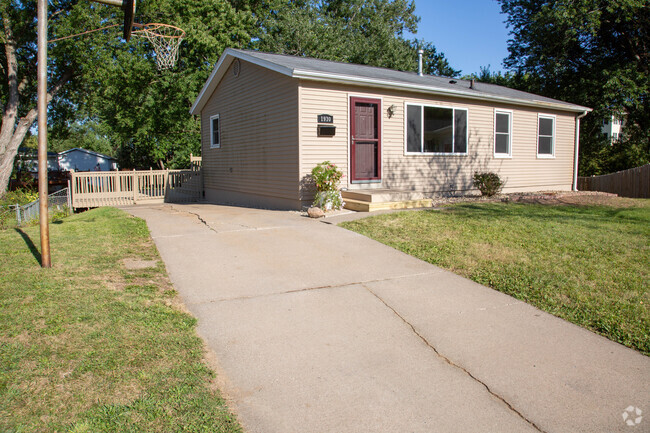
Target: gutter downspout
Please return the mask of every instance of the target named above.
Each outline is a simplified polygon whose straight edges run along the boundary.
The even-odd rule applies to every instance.
[[[584,111],[584,112],[580,114],[576,117],[575,132],[575,138],[574,161],[573,186],[572,191],[578,191],[578,184],[577,186],[578,178],[578,166],[579,152],[580,130],[580,119],[587,115],[588,111]]]

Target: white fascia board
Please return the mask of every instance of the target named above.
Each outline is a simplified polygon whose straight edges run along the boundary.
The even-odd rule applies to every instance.
[[[439,95],[464,97],[463,98],[486,101],[496,101],[525,106],[538,107],[542,106],[559,110],[573,112],[591,112],[593,109],[576,105],[571,106],[543,101],[534,101],[505,97],[494,95],[479,95],[463,91],[435,88],[430,86],[396,82],[392,81],[334,74],[299,70],[294,70],[292,76],[300,79],[345,84],[365,85],[370,87],[374,87],[390,89],[400,89],[417,92]]]
[[[214,68],[212,72],[195,101],[190,110],[190,114],[196,115],[199,114],[209,98],[214,91],[233,60],[237,58],[280,73],[292,77],[293,70],[259,58],[235,50],[231,48],[227,48],[223,53]]]

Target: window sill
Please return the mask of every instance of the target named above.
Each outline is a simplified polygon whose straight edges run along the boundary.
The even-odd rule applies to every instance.
[[[447,153],[425,152],[405,152],[404,155],[407,156],[441,156],[460,157],[464,157],[468,156],[468,153]]]
[[[210,145],[210,149],[218,149],[222,147],[219,145]]]
[[[510,154],[496,154],[496,153],[493,155],[495,159],[512,159],[512,155]]]
[[[555,155],[549,155],[541,154],[537,154],[537,159],[555,159]]]

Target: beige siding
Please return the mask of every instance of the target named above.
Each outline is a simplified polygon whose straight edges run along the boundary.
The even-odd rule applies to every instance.
[[[202,151],[206,196],[210,199],[219,199],[247,204],[271,205],[280,202],[282,207],[295,207],[299,206],[298,167],[298,81],[241,60],[241,71],[238,77],[234,76],[231,66],[201,112],[202,136]],[[210,117],[216,114],[220,115],[221,148],[210,148]]]
[[[472,189],[472,176],[475,171],[495,171],[506,180],[506,190],[516,191],[560,189],[570,189],[572,185],[575,117],[571,113],[547,111],[541,113],[556,115],[555,158],[545,159],[537,158],[537,109],[531,108],[464,100],[457,98],[447,98],[390,91],[379,91],[369,88],[344,86],[303,81],[300,90],[300,104],[301,176],[306,175],[316,163],[329,159],[342,167],[346,175],[342,187],[363,188],[376,187],[417,190],[425,192],[466,191]],[[404,155],[405,103],[419,103],[468,109],[468,155]],[[349,123],[348,108],[350,96],[366,96],[382,99],[382,184],[350,184],[348,164],[349,158]],[[496,159],[493,154],[494,132],[494,108],[513,110],[512,159]],[[334,114],[334,123],[337,127],[336,136],[331,138],[316,137],[317,114]],[[388,119],[387,107],[395,105],[395,115]]]

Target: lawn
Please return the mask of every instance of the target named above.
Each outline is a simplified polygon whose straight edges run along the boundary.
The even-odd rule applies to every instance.
[[[38,260],[38,226],[0,231],[0,402],[0,432],[43,431],[106,432],[240,432],[240,427],[225,405],[214,386],[214,374],[205,362],[203,344],[196,334],[196,320],[182,309],[144,222],[113,208],[102,208],[60,220],[51,225],[52,269],[41,269]]]
[[[444,268],[505,293],[644,353],[650,356],[650,296],[649,292],[650,248],[650,200],[632,200],[619,199],[610,201],[613,206],[589,206],[501,203],[479,203],[454,205],[437,210],[413,211],[386,214],[341,224],[342,226],[365,235],[421,259]]]

